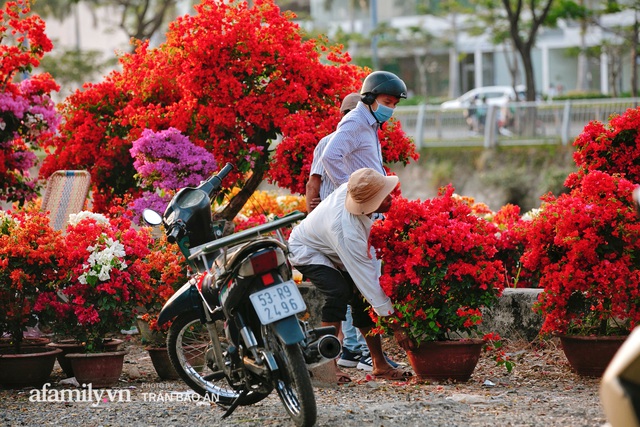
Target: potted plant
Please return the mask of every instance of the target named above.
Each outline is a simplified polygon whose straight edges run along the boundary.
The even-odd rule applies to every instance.
[[[482,320],[482,308],[494,306],[503,289],[503,264],[496,258],[496,225],[473,214],[471,206],[462,198],[455,196],[453,187],[449,186],[440,190],[438,197],[422,202],[418,200],[411,201],[398,196],[383,221],[376,222],[371,230],[370,240],[383,264],[380,284],[392,301],[395,313],[390,316],[377,318],[377,333],[386,333],[391,322],[400,322],[418,346],[417,351],[408,351],[409,360],[418,376],[437,379],[451,378],[464,381],[469,378],[478,360],[484,342],[477,338],[477,328]],[[442,350],[444,342],[450,344],[457,356],[439,356],[427,363],[423,371],[419,366],[419,355]],[[451,362],[442,373],[436,372],[437,365],[443,361]],[[472,362],[470,367],[461,366],[466,361]]]
[[[172,322],[168,322],[161,326],[157,325],[157,318],[166,301],[188,280],[188,272],[186,262],[177,245],[168,243],[164,233],[155,243],[151,251],[145,260],[149,268],[149,279],[146,292],[149,297],[145,301],[144,307],[145,313],[137,316],[138,325],[141,335],[141,340],[149,354],[156,372],[161,379],[174,379],[179,378],[169,359],[166,346],[167,332]]]
[[[600,376],[621,343],[640,319],[640,296],[638,290],[640,271],[637,261],[640,256],[640,226],[632,199],[632,192],[636,185],[621,177],[594,170],[580,176],[571,176],[567,182],[571,185],[571,192],[555,197],[551,195],[545,196],[539,214],[531,223],[527,233],[528,241],[523,261],[529,269],[540,271],[540,286],[544,289],[535,307],[544,317],[541,333],[559,335],[570,363],[579,374]],[[589,339],[588,350],[580,350],[574,355],[570,354],[571,348]],[[596,343],[607,344],[607,349],[597,350]],[[586,356],[585,360],[576,360],[581,356]],[[596,355],[600,359],[592,360]]]
[[[60,277],[61,272],[57,267],[60,254],[64,252],[64,243],[59,233],[51,228],[47,215],[34,208],[11,213],[0,211],[0,308],[0,336],[5,343],[0,347],[0,383],[11,386],[30,385],[40,385],[48,378],[53,368],[57,351],[43,347],[48,340],[44,339],[27,345],[23,332],[30,326],[34,327],[37,323],[46,324],[49,319],[46,315],[36,316],[33,308],[39,294]],[[20,362],[29,364],[21,368]]]
[[[40,295],[35,308],[40,313],[49,313],[55,315],[54,330],[57,336],[71,338],[80,345],[79,352],[65,355],[65,360],[70,360],[73,373],[79,381],[92,382],[94,386],[107,385],[117,380],[121,372],[125,351],[106,351],[112,335],[132,326],[139,307],[144,304],[148,295],[146,285],[149,280],[149,265],[144,261],[153,243],[149,228],[134,229],[129,220],[123,217],[120,209],[111,211],[111,216],[87,212],[71,215],[64,237],[67,249],[60,262],[60,269],[67,274],[56,286]],[[115,359],[112,373],[100,373],[92,367],[98,378],[85,377],[76,369],[79,364],[92,363],[88,359],[98,359],[98,354],[103,358]]]
[[[528,238],[527,249],[523,258],[524,265],[540,271],[541,279],[540,285],[545,289],[536,309],[545,316],[542,333],[559,335],[569,362],[580,375],[600,376],[626,336],[638,321],[637,279],[638,233],[637,217],[631,197],[634,184],[640,182],[639,147],[637,143],[640,109],[636,108],[611,117],[608,124],[592,120],[574,142],[577,172],[570,174],[565,183],[570,192],[559,197],[544,196],[540,214],[527,232]]]

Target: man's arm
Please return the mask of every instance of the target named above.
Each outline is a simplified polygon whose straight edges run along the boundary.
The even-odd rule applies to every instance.
[[[379,316],[388,316],[394,312],[390,299],[381,288],[379,280],[381,267],[379,262],[375,257],[375,253],[368,243],[368,230],[371,226],[372,221],[368,218],[357,219],[352,215],[344,216],[342,224],[343,242],[336,250],[337,254],[362,295],[369,303]]]
[[[306,196],[305,194],[307,211],[310,214],[314,208],[320,203],[320,199],[319,195],[321,184],[321,176],[316,174],[311,174],[306,184]]]

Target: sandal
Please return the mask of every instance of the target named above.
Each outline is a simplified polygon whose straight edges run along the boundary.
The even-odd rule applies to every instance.
[[[374,374],[373,375],[376,379],[397,380],[395,381],[406,380],[413,376],[412,372],[405,371],[401,369],[397,368],[393,369],[393,368],[382,373]]]
[[[347,375],[342,372],[338,371],[336,373],[336,377],[337,383],[338,385],[342,385],[347,384],[352,382],[352,379]]]

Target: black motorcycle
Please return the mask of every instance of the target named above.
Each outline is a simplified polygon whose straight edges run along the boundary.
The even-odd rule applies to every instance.
[[[296,315],[306,310],[306,305],[292,277],[292,268],[287,258],[288,247],[280,229],[291,225],[305,216],[297,211],[277,220],[223,237],[224,221],[212,221],[211,203],[220,190],[222,181],[233,168],[229,163],[220,172],[194,188],[184,188],[175,195],[162,216],[147,209],[142,216],[149,225],[163,224],[168,241],[178,244],[194,274],[165,304],[158,318],[159,326],[172,321],[168,334],[168,350],[172,364],[182,379],[197,393],[226,408],[223,418],[229,416],[238,405],[251,405],[265,398],[275,389],[293,421],[299,426],[310,426],[316,423],[317,409],[308,367],[336,358],[341,348],[333,327],[310,329],[306,322],[301,322]]]

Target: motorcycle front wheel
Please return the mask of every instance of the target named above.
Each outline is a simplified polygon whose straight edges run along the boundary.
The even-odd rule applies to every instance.
[[[232,387],[223,370],[217,367],[213,353],[212,344],[207,327],[200,322],[200,316],[195,312],[185,312],[175,318],[168,332],[168,351],[170,359],[176,371],[184,382],[197,393],[211,401],[224,406],[231,405],[240,395],[239,387]],[[260,401],[268,396],[270,392],[251,391],[242,398],[239,405],[250,405]],[[223,352],[226,356],[228,344],[224,332],[222,319],[214,321]],[[226,364],[230,363],[230,359],[226,359]]]
[[[317,408],[313,389],[308,369],[299,344],[285,345],[269,326],[263,326],[268,349],[273,353],[278,365],[278,374],[274,378],[274,387],[291,418],[298,427],[315,425],[317,416]]]

